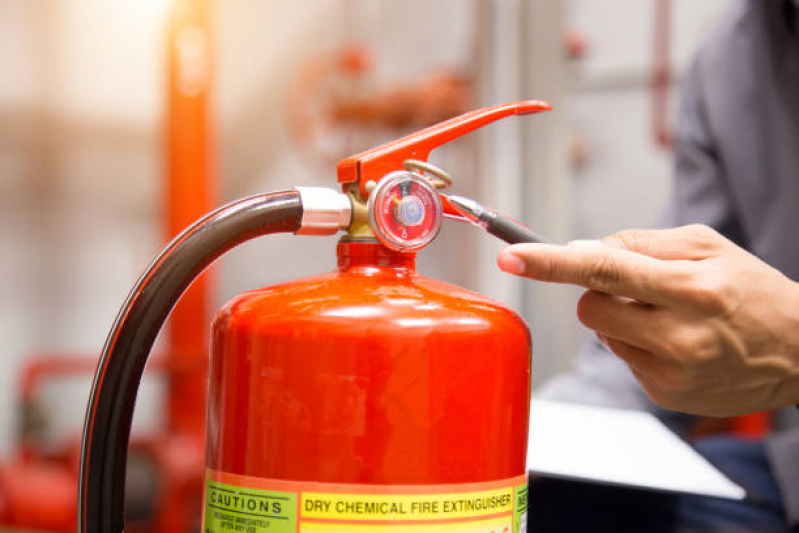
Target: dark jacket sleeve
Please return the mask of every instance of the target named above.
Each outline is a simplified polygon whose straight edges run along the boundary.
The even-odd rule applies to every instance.
[[[707,116],[706,103],[708,97],[703,82],[704,72],[703,51],[699,51],[682,85],[675,143],[673,190],[672,198],[662,226],[669,227],[698,223],[712,227],[740,246],[746,246],[742,225],[730,192],[725,173],[724,162],[719,154],[713,132]]]

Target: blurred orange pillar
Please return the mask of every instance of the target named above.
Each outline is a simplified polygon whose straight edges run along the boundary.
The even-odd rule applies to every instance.
[[[212,151],[210,106],[211,60],[208,0],[172,0],[167,37],[167,73],[168,93],[166,113],[166,216],[168,237],[172,238],[212,208]],[[209,300],[209,277],[207,273],[194,282],[171,314],[169,331],[168,364],[170,379],[168,394],[168,426],[171,432],[204,434],[204,414],[210,319]]]

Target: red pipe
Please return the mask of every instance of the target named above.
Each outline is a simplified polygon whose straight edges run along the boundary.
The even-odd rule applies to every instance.
[[[672,80],[670,49],[671,40],[672,0],[655,0],[654,26],[653,65],[651,84],[652,92],[652,126],[654,139],[657,145],[663,148],[670,149],[673,143],[673,136],[668,124],[668,108],[670,88]]]
[[[30,357],[23,368],[20,380],[20,399],[24,402],[33,402],[36,398],[42,382],[50,378],[77,375],[91,376],[97,367],[97,356],[80,355],[68,353],[48,353],[46,354],[36,354]]]

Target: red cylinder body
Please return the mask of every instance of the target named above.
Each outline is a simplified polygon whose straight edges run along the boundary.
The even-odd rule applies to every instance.
[[[530,333],[521,318],[508,308],[475,293],[419,275],[414,268],[415,255],[396,253],[374,243],[339,243],[338,271],[248,292],[233,299],[220,310],[214,323],[207,422],[207,467],[217,471],[263,478],[341,483],[388,484],[466,483],[511,478],[525,473],[530,381]]]

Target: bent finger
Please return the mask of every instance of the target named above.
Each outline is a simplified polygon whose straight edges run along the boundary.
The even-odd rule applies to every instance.
[[[639,301],[589,290],[579,300],[577,306],[577,316],[581,323],[595,331],[657,354],[664,343],[663,339],[667,336],[674,326],[674,319],[668,311],[661,307],[643,304]]]

